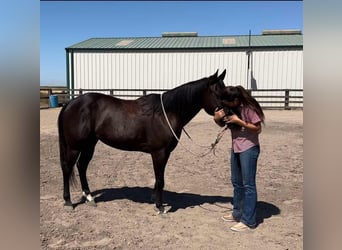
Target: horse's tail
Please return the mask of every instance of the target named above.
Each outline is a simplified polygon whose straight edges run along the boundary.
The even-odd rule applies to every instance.
[[[68,170],[67,169],[65,169],[69,167],[67,163],[67,143],[65,139],[64,133],[63,122],[63,114],[65,110],[69,103],[69,102],[64,105],[63,106],[59,114],[58,119],[58,125],[59,141],[60,157],[60,161],[61,167],[63,172]],[[70,180],[70,184],[73,186],[75,186],[76,182],[75,174],[73,170],[75,166],[71,166],[72,170],[71,168]]]

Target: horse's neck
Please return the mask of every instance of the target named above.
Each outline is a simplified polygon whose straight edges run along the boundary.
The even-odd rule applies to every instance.
[[[178,119],[179,125],[184,126],[192,120],[195,116],[201,109],[202,108],[199,102],[189,101],[192,100],[198,100],[200,99],[200,95],[196,96],[198,97],[194,97],[180,100],[174,99],[170,102],[166,102],[166,106],[165,108],[166,112],[172,112]]]
[[[189,123],[199,112],[201,110],[200,106],[199,108],[195,109],[192,108],[188,113],[186,108],[184,108],[182,109],[182,113],[180,114],[181,118],[181,125],[182,127]]]

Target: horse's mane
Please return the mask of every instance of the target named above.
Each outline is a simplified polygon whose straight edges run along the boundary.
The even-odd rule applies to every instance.
[[[164,107],[169,109],[168,110],[176,109],[178,110],[183,108],[184,110],[184,105],[188,105],[190,104],[194,105],[199,104],[200,100],[200,98],[199,94],[202,94],[204,89],[205,90],[208,86],[208,78],[202,78],[202,79],[190,82],[179,86],[173,89],[168,91],[163,94],[163,99]]]
[[[201,101],[200,96],[207,87],[208,85],[208,78],[202,78],[202,79],[186,83],[167,91],[162,94],[162,98],[164,107],[168,112],[174,111],[178,113],[184,111],[185,106],[190,104],[194,108],[199,107],[200,101]],[[161,105],[160,94],[150,94],[139,98],[139,102],[146,108],[151,109],[157,113],[163,113]]]

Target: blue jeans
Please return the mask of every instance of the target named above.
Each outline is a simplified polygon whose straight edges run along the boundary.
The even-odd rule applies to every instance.
[[[233,207],[233,217],[237,220],[242,222],[250,227],[256,227],[256,210],[257,198],[256,179],[257,161],[260,151],[260,146],[258,145],[240,153],[234,153],[232,149],[231,154],[231,181],[234,188]]]

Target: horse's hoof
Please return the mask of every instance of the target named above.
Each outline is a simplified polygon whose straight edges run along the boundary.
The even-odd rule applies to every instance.
[[[164,207],[154,207],[154,209],[157,213],[158,214],[163,214],[164,212]]]
[[[68,212],[70,212],[74,210],[74,209],[73,205],[65,204],[64,206],[64,210]]]
[[[91,200],[91,201],[86,200],[86,202],[85,203],[90,206],[97,207],[97,203],[96,205],[95,200]]]
[[[154,208],[158,215],[162,214],[166,214],[171,208],[171,206],[163,206],[159,207],[154,207]]]
[[[163,208],[161,211],[161,209],[157,212],[158,215],[162,215],[167,213],[166,212]]]
[[[163,208],[163,213],[165,214],[169,212],[170,211],[172,207],[169,205],[164,205]]]

